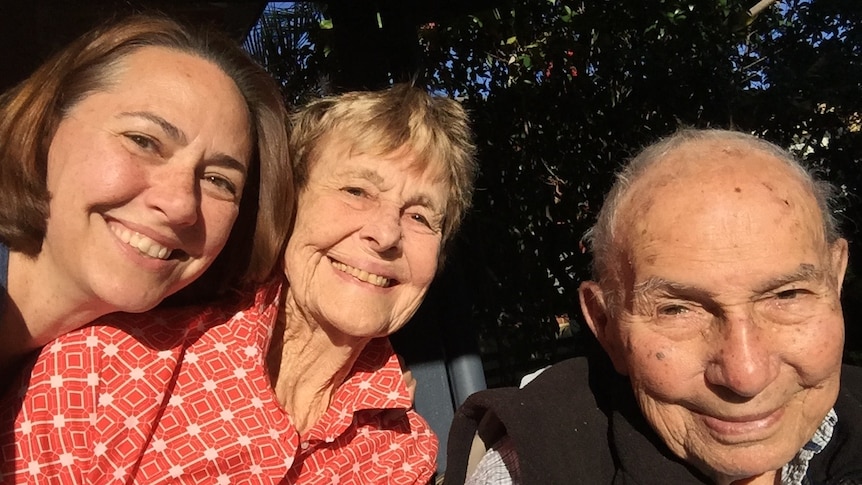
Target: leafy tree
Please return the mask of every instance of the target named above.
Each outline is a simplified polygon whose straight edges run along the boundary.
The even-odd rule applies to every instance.
[[[331,21],[326,19],[324,11],[318,4],[311,2],[281,3],[276,7],[267,7],[257,25],[249,32],[244,45],[245,49],[279,81],[286,101],[290,106],[299,105],[314,97],[318,97],[328,91],[329,75],[335,68],[329,56]]]

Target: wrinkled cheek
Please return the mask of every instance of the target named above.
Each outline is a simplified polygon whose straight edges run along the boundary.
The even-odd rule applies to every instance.
[[[651,426],[674,453],[681,457],[685,456],[685,446],[689,441],[688,434],[690,430],[684,408],[661,400],[659,396],[636,391],[637,397],[641,411]]]
[[[793,336],[794,341],[787,346],[796,350],[785,354],[785,360],[798,370],[803,380],[805,385],[816,385],[839,373],[842,360],[844,341],[844,331],[843,320],[839,317],[821,319],[814,324],[807,326],[808,331],[801,331]]]
[[[663,403],[673,403],[686,397],[685,387],[690,380],[691,376],[699,373],[698,366],[694,360],[672,345],[659,345],[645,345],[640,348],[635,347],[630,349],[629,369],[633,384],[650,398]]]

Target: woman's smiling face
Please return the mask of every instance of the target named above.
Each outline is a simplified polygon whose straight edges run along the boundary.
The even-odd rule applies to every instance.
[[[51,196],[50,215],[39,261],[51,267],[59,288],[105,311],[145,311],[200,276],[223,248],[237,214],[252,150],[247,106],[234,82],[211,62],[185,53],[158,47],[143,47],[128,55],[118,66],[106,89],[93,93],[75,104],[60,122],[49,148],[47,184]]]
[[[447,186],[432,167],[417,164],[411,152],[402,149],[385,156],[351,152],[338,142],[320,145],[325,147],[311,164],[307,184],[299,193],[296,223],[285,253],[286,275],[290,283],[289,302],[322,325],[327,325],[330,335],[340,335],[348,339],[386,336],[401,328],[417,310],[436,273],[441,246],[443,219],[448,193]]]

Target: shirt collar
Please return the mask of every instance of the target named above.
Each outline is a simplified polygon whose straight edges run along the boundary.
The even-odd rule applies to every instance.
[[[412,400],[407,389],[399,362],[387,338],[377,338],[370,341],[365,347],[345,380],[336,391],[328,409],[318,422],[308,433],[309,439],[320,439],[331,441],[346,431],[357,420],[356,415],[361,413],[364,419],[371,419],[376,415],[390,410],[401,416],[412,407]]]
[[[838,417],[833,407],[827,414],[814,434],[810,441],[808,441],[791,461],[782,468],[781,473],[781,485],[802,485],[806,483],[806,476],[809,464],[812,458],[826,447],[832,438],[834,428],[838,421]]]

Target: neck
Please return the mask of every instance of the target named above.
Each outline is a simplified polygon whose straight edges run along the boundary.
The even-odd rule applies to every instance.
[[[0,324],[0,332],[4,336],[0,341],[0,370],[6,369],[10,364],[30,352],[44,345],[62,334],[79,327],[109,312],[91,298],[75,298],[76,294],[70,286],[57,281],[55,273],[44,270],[38,258],[31,258],[19,252],[10,252],[8,274],[8,297]]]
[[[306,433],[326,411],[338,387],[343,383],[361,352],[370,339],[347,338],[332,329],[324,322],[319,322],[297,306],[289,288],[284,307],[277,322],[267,357],[267,363],[272,386],[279,402],[290,415],[300,434]]]
[[[743,479],[737,479],[726,477],[720,478],[715,481],[719,485],[776,485],[780,483],[780,474],[777,470],[763,474]]]

